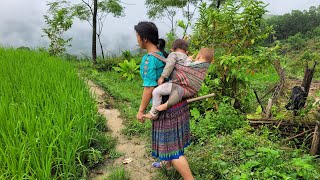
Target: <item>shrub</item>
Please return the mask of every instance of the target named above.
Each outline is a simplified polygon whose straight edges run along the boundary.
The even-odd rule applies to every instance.
[[[124,59],[131,59],[132,57],[132,55],[130,51],[128,50],[126,50],[122,52],[122,55]]]
[[[290,48],[293,50],[297,50],[302,49],[305,45],[305,43],[306,41],[301,33],[297,33],[296,35],[292,36],[289,37],[288,40],[287,40],[290,45]]]
[[[215,135],[220,134],[228,134],[232,132],[232,131],[241,127],[245,125],[246,123],[244,117],[245,116],[239,115],[239,114],[230,104],[222,103],[218,106],[218,111],[214,112],[212,111],[208,111],[204,114],[202,115],[201,116],[199,111],[196,107],[191,110],[191,115],[193,118],[191,122],[191,125],[193,136],[197,138],[200,142],[204,142],[209,139]]]
[[[304,152],[300,150],[280,150],[280,142],[273,142],[267,139],[266,135],[259,135],[251,128],[246,126],[246,127],[236,130],[232,133],[224,136],[222,135],[211,137],[209,142],[204,146],[197,144],[193,144],[186,152],[190,166],[196,179],[320,179],[320,172],[317,168],[317,163],[315,157],[308,155],[303,155]]]
[[[134,59],[129,60],[131,61],[126,60],[123,62],[118,64],[118,67],[113,67],[113,69],[121,74],[121,76],[125,78],[130,81],[131,80],[135,78],[135,76],[139,74],[139,64],[138,66]]]

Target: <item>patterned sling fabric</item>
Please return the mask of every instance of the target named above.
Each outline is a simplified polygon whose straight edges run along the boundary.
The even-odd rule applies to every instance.
[[[170,77],[173,83],[177,84],[184,88],[188,98],[193,96],[200,90],[202,82],[205,77],[208,68],[210,64],[208,63],[199,63],[191,66],[185,66],[177,64],[176,64],[174,69]],[[149,53],[164,62],[166,62],[166,59],[162,57],[155,53]]]

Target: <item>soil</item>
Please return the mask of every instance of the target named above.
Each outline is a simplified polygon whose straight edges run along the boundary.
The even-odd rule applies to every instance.
[[[111,109],[110,105],[105,102],[108,97],[108,101],[112,101],[105,91],[100,87],[93,82],[89,80],[88,83],[90,90],[95,97],[98,105],[98,112],[106,118],[106,125],[111,131],[112,136],[117,139],[116,151],[117,151],[124,155],[112,161],[105,161],[104,165],[92,171],[90,175],[90,179],[98,180],[107,179],[111,171],[115,167],[124,167],[127,173],[129,172],[131,179],[138,180],[149,180],[154,178],[156,174],[155,169],[151,165],[154,160],[148,157],[146,150],[146,145],[145,141],[135,137],[128,139],[129,138],[121,133],[121,132],[124,127],[123,123],[123,119],[120,118],[120,114],[119,110],[115,109]],[[125,164],[122,162],[126,159],[127,161],[129,157],[132,162]]]

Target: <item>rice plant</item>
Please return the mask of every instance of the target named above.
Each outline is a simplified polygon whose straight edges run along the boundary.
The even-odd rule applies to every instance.
[[[0,49],[0,162],[0,175],[1,179],[77,179],[86,175],[87,169],[84,164],[89,161],[89,153],[93,151],[90,144],[98,133],[97,126],[97,111],[95,103],[90,95],[87,87],[83,81],[78,77],[77,72],[70,63],[54,57],[50,57],[47,53],[22,50],[4,49]]]

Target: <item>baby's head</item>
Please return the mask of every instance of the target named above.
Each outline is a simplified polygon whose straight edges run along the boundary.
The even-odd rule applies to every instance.
[[[196,58],[197,61],[207,62],[209,63],[214,62],[214,50],[209,48],[204,48],[200,49],[200,50]]]
[[[171,50],[174,52],[182,52],[186,54],[187,54],[188,50],[188,44],[185,40],[181,39],[177,39],[173,42]]]

